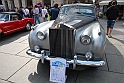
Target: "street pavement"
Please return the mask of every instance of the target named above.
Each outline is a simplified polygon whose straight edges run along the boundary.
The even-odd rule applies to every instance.
[[[4,37],[2,41],[0,43],[0,83],[53,83],[49,81],[49,77],[50,71],[49,63],[47,61],[45,64],[41,64],[39,60],[39,59],[34,58],[29,56],[26,54],[26,50],[29,49],[28,38],[28,36],[29,32],[25,32],[21,31],[5,37]],[[67,78],[66,83],[124,83],[124,27],[122,27],[122,24],[124,21],[118,21],[120,22],[116,23],[112,33],[112,36],[114,37],[110,38],[106,37],[106,54],[104,58],[106,62],[106,65],[102,67],[94,68],[86,68],[88,69],[78,71],[74,70],[67,69],[66,72]],[[105,29],[106,29],[106,19],[99,19],[100,22]]]

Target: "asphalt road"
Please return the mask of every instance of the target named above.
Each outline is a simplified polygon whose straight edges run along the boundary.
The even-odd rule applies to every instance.
[[[34,58],[29,56],[26,54],[26,50],[29,49],[28,40],[28,36],[29,32],[25,32],[21,31],[20,32],[13,34],[3,38],[3,39],[0,43],[0,83],[53,83],[49,81],[49,77],[50,69],[49,64],[47,61],[45,64],[41,64],[39,60],[39,59]],[[122,27],[122,21],[119,21],[119,22],[115,24],[115,27],[112,34],[113,38],[108,38],[107,36],[106,49],[106,55],[104,58],[106,61],[106,65],[102,67],[94,68],[88,68],[84,70],[76,71],[67,69],[66,73],[67,77],[66,83],[124,83],[124,27]],[[104,28],[106,28],[106,20],[104,19],[99,19]]]

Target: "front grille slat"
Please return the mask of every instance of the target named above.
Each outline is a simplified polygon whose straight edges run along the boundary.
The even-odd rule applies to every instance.
[[[50,48],[50,56],[60,57],[64,58],[73,59],[74,54],[75,56],[74,49],[74,45],[75,47],[74,43],[75,41],[74,34],[74,30],[62,29],[49,29],[49,34]]]

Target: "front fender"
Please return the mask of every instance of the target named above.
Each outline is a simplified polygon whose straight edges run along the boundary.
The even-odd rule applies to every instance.
[[[102,56],[104,53],[104,49],[106,38],[105,33],[100,24],[98,23],[100,22],[94,22],[89,24],[85,26],[84,26],[76,31],[76,36],[75,39],[76,39],[75,43],[76,41],[75,45],[76,49],[76,53],[85,54],[86,54],[86,52],[90,51],[95,55],[99,57],[103,57]],[[92,42],[90,44],[86,45],[82,44],[80,40],[80,36],[83,34],[86,35],[90,35],[91,37]]]
[[[49,49],[49,29],[52,25],[54,21],[48,21],[44,22],[33,27],[35,27],[35,28],[31,30],[30,34],[29,35],[29,43],[30,49],[33,49],[34,47],[34,45],[38,45],[43,48],[48,49]],[[37,34],[38,31],[44,31],[46,33],[46,37],[43,41],[38,39],[36,34]]]

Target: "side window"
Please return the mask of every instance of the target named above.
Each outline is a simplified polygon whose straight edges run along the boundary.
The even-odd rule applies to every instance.
[[[14,21],[19,20],[19,19],[18,15],[11,15],[10,17],[10,21]]]
[[[22,15],[18,14],[18,19],[21,20],[22,20],[23,16],[22,18]]]
[[[5,17],[5,21],[9,21],[9,14],[6,14]]]

